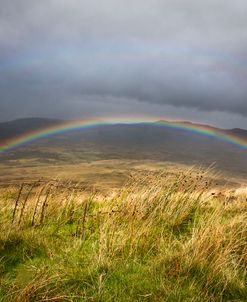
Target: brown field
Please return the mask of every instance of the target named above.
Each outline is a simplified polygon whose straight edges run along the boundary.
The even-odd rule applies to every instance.
[[[78,182],[90,190],[94,188],[101,191],[105,191],[117,189],[123,186],[131,177],[131,175],[139,173],[158,172],[162,171],[168,174],[178,174],[191,168],[192,166],[177,163],[145,160],[101,160],[71,164],[66,163],[64,164],[59,163],[51,164],[41,164],[39,166],[35,160],[27,159],[13,161],[10,163],[0,163],[0,168],[1,172],[0,177],[0,184],[2,185],[10,183],[18,184],[24,181],[35,181],[44,179],[46,180],[55,179],[63,181],[69,181]],[[247,180],[241,176],[216,170],[212,167],[215,173],[214,177],[220,187],[233,188],[239,188],[247,185]]]

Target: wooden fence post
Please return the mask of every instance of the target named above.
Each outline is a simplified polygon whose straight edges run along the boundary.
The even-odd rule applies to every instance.
[[[28,199],[32,191],[36,184],[37,183],[33,183],[30,188],[24,201],[23,204],[20,215],[18,224],[20,225],[24,212]]]
[[[17,211],[19,201],[24,187],[24,184],[22,183],[19,190],[18,195],[15,202],[15,206],[13,212],[12,220],[12,224],[14,223],[16,211]]]
[[[42,206],[40,218],[40,226],[43,222],[45,214],[45,209],[47,204],[48,198],[51,190],[51,186],[53,185],[50,185],[47,190],[47,193],[44,201]]]

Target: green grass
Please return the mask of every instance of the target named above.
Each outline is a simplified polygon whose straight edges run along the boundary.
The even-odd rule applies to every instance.
[[[72,192],[68,194],[56,188],[49,196],[42,223],[37,219],[35,225],[31,225],[35,202],[37,195],[33,194],[25,209],[22,220],[18,224],[18,210],[16,220],[11,224],[13,208],[17,192],[2,191],[0,217],[1,232],[0,237],[0,301],[125,301],[246,301],[247,293],[247,206],[242,197],[231,203],[224,203],[223,199],[209,193],[209,186],[205,181],[206,175],[197,175],[190,172],[173,177],[162,174],[132,179],[128,185],[112,196],[105,197]]]

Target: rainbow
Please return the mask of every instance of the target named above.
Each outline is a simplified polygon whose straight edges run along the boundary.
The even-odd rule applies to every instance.
[[[154,121],[158,119],[155,117],[150,118],[144,117],[128,117],[130,118],[123,117],[111,118],[113,117],[103,119],[99,118],[94,118],[79,120],[68,121],[64,121],[56,125],[26,133],[23,134],[0,143],[0,153],[4,153],[11,150],[26,144],[42,139],[52,137],[59,134],[91,128],[100,127],[109,125],[124,124],[144,124],[153,126],[160,127],[175,129],[179,131],[184,131],[189,132],[200,135],[217,139],[222,141],[239,147],[244,150],[247,150],[247,140],[240,137],[235,134],[228,134],[222,130],[212,127],[204,125],[200,125],[187,122],[168,121],[159,118],[159,121]]]

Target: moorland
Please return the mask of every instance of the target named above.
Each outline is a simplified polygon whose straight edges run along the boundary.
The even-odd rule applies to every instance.
[[[113,125],[74,133],[62,134],[26,145],[0,155],[0,227],[0,301],[26,302],[31,301],[205,301],[246,301],[247,293],[247,183],[246,178],[247,162],[246,152],[234,146],[206,137],[143,125]],[[9,123],[2,131],[2,139],[16,134],[14,129],[25,129]],[[25,121],[27,129],[38,126],[32,119],[32,123]]]

